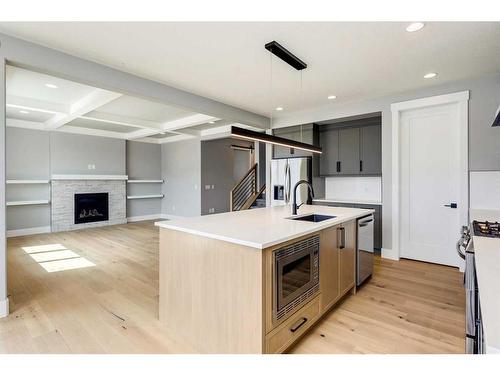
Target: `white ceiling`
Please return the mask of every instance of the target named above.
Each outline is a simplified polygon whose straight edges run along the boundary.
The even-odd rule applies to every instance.
[[[60,131],[81,134],[110,137],[154,143],[173,142],[196,137],[209,138],[226,136],[232,123],[228,121],[199,113],[189,112],[171,105],[163,104],[104,90],[63,79],[7,65],[6,76],[7,85],[6,90],[7,97],[6,104],[7,126],[50,131]],[[46,84],[58,86],[55,88],[48,88]]]
[[[284,112],[379,96],[492,73],[500,72],[500,23],[476,22],[459,23],[445,22],[430,22],[419,32],[409,33],[404,30],[408,23],[383,22],[377,23],[309,23],[217,23],[0,23],[0,31],[101,63],[264,115],[280,116],[273,108],[280,106],[285,108]],[[303,92],[300,100],[300,73],[278,60],[273,61],[273,88],[271,94],[270,71],[270,57],[263,44],[272,40],[278,41],[309,65],[303,73]],[[438,78],[424,81],[423,75],[428,72],[439,72]],[[331,94],[337,95],[337,101],[327,101],[326,97]]]

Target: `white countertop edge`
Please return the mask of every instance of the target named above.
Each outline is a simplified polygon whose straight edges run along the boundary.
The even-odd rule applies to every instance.
[[[338,217],[318,223],[314,223],[315,226],[290,235],[282,237],[273,241],[262,243],[247,241],[232,237],[229,237],[207,232],[197,230],[178,226],[174,222],[170,223],[166,221],[155,222],[155,226],[201,236],[254,248],[261,250],[297,238],[320,231],[332,226],[361,217],[365,216],[370,213],[374,213],[375,211],[371,209],[364,209],[365,213],[361,214],[344,216],[345,217]],[[287,216],[283,219],[287,220]]]
[[[348,200],[344,199],[324,198],[317,198],[313,199],[313,202],[320,202],[341,203],[354,204],[373,205],[382,205],[382,202],[378,201],[360,200]]]

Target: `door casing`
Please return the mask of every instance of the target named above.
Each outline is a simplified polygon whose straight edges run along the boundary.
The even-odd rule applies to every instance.
[[[400,181],[400,159],[401,155],[400,144],[401,113],[407,110],[423,108],[439,105],[457,103],[459,108],[459,147],[462,151],[459,162],[461,167],[459,196],[462,203],[459,208],[459,212],[460,222],[464,225],[468,225],[468,202],[469,194],[468,171],[468,110],[469,90],[460,92],[395,103],[391,104],[392,120],[392,249],[383,249],[383,257],[392,259],[399,260],[400,256],[400,223],[401,219],[400,204],[401,200]],[[457,228],[457,240],[459,232],[460,228]],[[460,262],[460,269],[463,270],[463,266]]]

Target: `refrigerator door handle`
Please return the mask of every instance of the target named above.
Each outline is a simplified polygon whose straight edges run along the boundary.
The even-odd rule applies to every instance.
[[[285,169],[284,194],[285,204],[287,204],[289,203],[290,195],[290,168],[288,162],[285,165]]]

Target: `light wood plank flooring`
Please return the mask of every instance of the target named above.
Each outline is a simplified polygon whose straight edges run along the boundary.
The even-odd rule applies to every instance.
[[[188,348],[170,340],[158,321],[158,230],[150,221],[95,229],[12,238],[8,240],[8,284],[11,313],[8,318],[0,319],[0,353],[156,353],[193,352]],[[462,285],[462,274],[452,268],[404,260],[397,262],[376,258],[374,277],[353,296],[349,296],[312,329],[290,352],[295,353],[464,353],[464,295]],[[42,265],[49,269],[60,267],[69,269],[59,272],[47,272]]]

